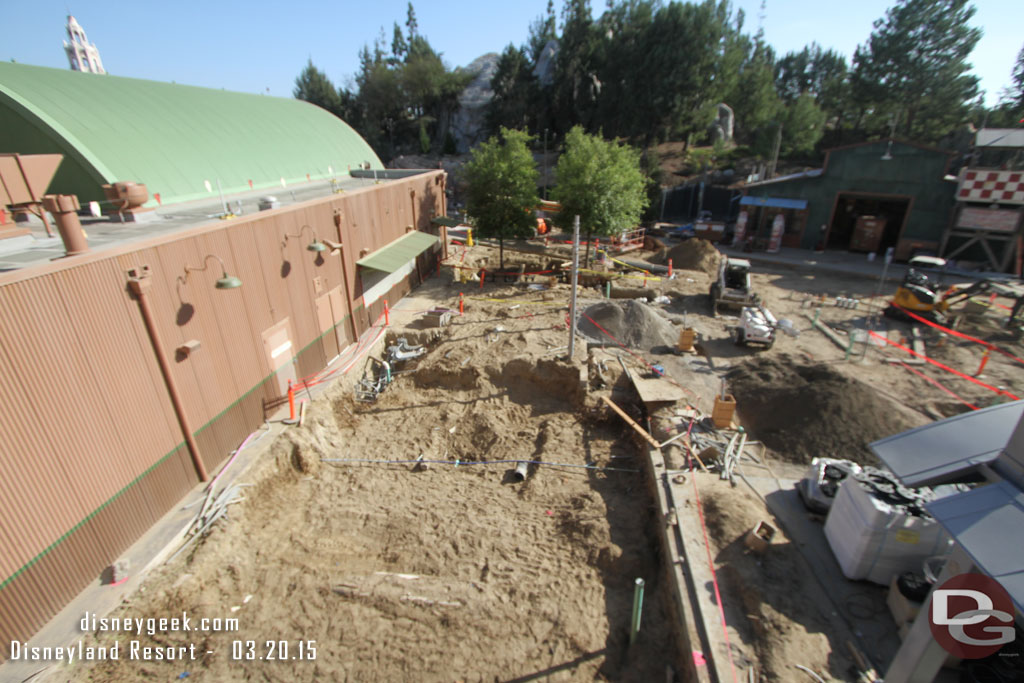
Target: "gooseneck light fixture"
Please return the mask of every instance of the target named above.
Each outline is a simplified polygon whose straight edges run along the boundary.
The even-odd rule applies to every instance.
[[[307,228],[309,229],[312,235],[313,241],[307,245],[306,250],[313,252],[324,252],[328,247],[323,242],[319,240],[314,229],[306,223],[300,229],[299,233],[295,234],[285,234],[285,244],[289,238],[301,238],[303,230]]]
[[[222,277],[216,281],[215,286],[218,289],[233,289],[241,286],[242,282],[238,277],[232,276],[227,273],[223,260],[218,256],[214,254],[208,254],[204,259],[202,267],[196,268],[185,267],[185,283],[191,272],[198,272],[205,271],[208,267],[208,262],[210,258],[214,258],[220,263],[222,270]]]

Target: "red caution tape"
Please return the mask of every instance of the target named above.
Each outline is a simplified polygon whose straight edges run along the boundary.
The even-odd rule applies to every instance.
[[[886,337],[869,330],[871,336],[882,340],[888,344],[900,349],[914,356],[922,359],[944,370],[969,381],[977,385],[985,388],[997,394],[1007,396],[1017,401],[1021,398],[1005,390],[990,385],[974,378],[922,354],[920,354],[896,342],[890,340]]]
[[[978,410],[978,407],[970,403],[936,380],[915,369],[903,362],[900,362],[900,365],[912,373],[919,376],[940,389],[960,402],[973,410]]]
[[[915,314],[911,311],[896,304],[890,304],[894,307],[906,314],[910,317],[922,323],[951,335],[980,344],[996,351],[1023,365],[1024,365],[1024,359],[1019,358],[987,341],[952,329],[941,325]]]

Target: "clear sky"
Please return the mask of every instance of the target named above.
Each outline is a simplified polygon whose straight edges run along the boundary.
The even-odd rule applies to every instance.
[[[229,0],[118,3],[107,0],[0,0],[0,59],[14,59],[20,63],[68,68],[62,46],[67,13],[74,14],[100,52],[105,67],[111,74],[257,93],[290,96],[296,78],[309,57],[340,86],[357,72],[359,47],[374,40],[383,26],[389,44],[393,22],[404,26],[407,0],[295,0],[291,3]],[[414,3],[420,30],[450,66],[464,66],[485,52],[500,52],[507,43],[522,44],[527,39],[529,23],[544,12],[548,0],[420,0]],[[814,41],[851,57],[856,46],[867,41],[874,20],[883,17],[891,0],[767,0],[763,25],[766,39],[781,54]],[[1024,42],[1024,0],[975,0],[978,11],[973,21],[985,34],[970,57],[990,105],[995,103],[1000,90],[1008,84],[1015,59]],[[746,26],[752,34],[759,26],[760,0],[734,0],[734,6],[746,10]],[[596,14],[604,9],[604,0],[591,0]]]

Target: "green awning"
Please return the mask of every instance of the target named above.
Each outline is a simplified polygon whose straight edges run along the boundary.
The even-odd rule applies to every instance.
[[[412,231],[404,235],[390,244],[376,251],[357,261],[357,265],[386,273],[394,272],[414,259],[420,254],[439,242],[439,237],[418,231]]]

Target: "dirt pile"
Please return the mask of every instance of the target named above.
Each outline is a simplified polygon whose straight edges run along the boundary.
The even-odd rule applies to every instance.
[[[810,364],[786,355],[774,357],[760,356],[738,365],[727,375],[742,421],[756,439],[761,440],[781,458],[794,463],[809,463],[812,458],[822,456],[850,459],[863,464],[878,464],[866,447],[867,443],[922,424],[925,419],[873,390],[869,385],[844,375],[826,364]]]
[[[696,238],[684,241],[671,249],[659,252],[651,261],[660,264],[666,264],[670,258],[673,263],[673,269],[699,271],[712,275],[716,274],[721,256],[716,247],[707,240]]]
[[[648,349],[656,346],[671,345],[675,343],[677,335],[671,323],[645,304],[632,300],[602,302],[591,306],[584,310],[580,320],[578,329],[586,335],[598,341],[609,342],[613,341],[601,328],[611,334],[618,341],[633,348]]]

